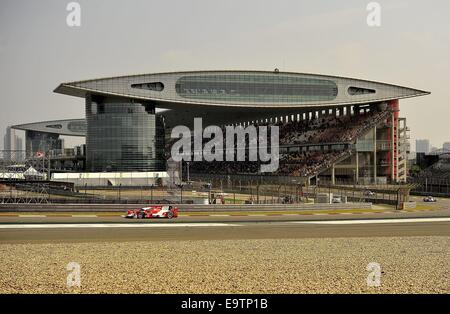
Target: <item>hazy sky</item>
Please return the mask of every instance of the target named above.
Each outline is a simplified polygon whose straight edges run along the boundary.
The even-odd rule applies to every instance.
[[[81,27],[69,28],[66,22],[68,0],[0,0],[0,82],[1,94],[0,135],[8,125],[46,120],[84,117],[84,100],[53,93],[54,88],[62,82],[122,75],[183,70],[227,69],[272,70],[277,67],[283,71],[315,73],[353,77],[391,83],[431,91],[430,96],[401,100],[401,115],[406,117],[411,130],[412,149],[416,138],[429,138],[433,145],[440,147],[444,141],[450,141],[450,88],[449,84],[450,62],[450,2],[446,0],[423,1],[399,0],[379,1],[381,10],[381,27],[369,27],[366,22],[368,1],[322,1],[202,0],[158,1],[138,0],[81,0]]]

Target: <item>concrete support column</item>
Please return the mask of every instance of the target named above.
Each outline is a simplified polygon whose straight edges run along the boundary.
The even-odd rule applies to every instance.
[[[394,168],[395,166],[395,159],[394,148],[395,144],[394,135],[395,135],[394,124],[395,119],[394,118],[394,113],[392,113],[391,118],[391,159],[391,179],[394,183],[396,181]]]

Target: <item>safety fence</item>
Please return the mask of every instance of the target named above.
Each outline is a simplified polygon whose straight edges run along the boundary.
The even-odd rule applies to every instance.
[[[372,203],[346,203],[344,204],[278,204],[274,205],[260,204],[234,205],[211,205],[189,204],[172,204],[184,212],[216,212],[239,211],[290,211],[313,210],[328,210],[363,209],[372,209]],[[152,206],[148,204],[110,204],[108,205],[102,204],[19,204],[0,204],[0,212],[121,212],[130,209]]]

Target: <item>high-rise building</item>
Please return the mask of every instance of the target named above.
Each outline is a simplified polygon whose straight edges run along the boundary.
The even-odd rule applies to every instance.
[[[428,154],[430,151],[430,141],[427,139],[417,139],[416,142],[416,152],[419,153],[423,153]]]
[[[443,147],[443,149],[450,150],[450,142],[444,142]]]
[[[7,160],[11,160],[13,159],[18,161],[22,159],[23,142],[22,138],[17,135],[16,136],[15,130],[8,126],[6,130],[6,133],[4,137],[4,158]]]

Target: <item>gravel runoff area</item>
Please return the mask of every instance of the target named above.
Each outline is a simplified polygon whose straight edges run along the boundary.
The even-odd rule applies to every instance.
[[[450,293],[450,237],[427,237],[334,238],[330,239],[250,240],[138,242],[35,244],[0,244],[0,293],[221,293]],[[81,267],[81,288],[67,288],[66,279],[69,272],[65,269],[69,262],[78,262]],[[366,268],[369,262],[378,262],[381,267],[381,287],[367,287],[367,279],[369,272]]]

